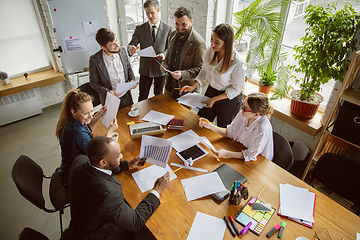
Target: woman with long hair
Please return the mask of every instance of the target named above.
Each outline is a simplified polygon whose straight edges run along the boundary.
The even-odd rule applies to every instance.
[[[86,155],[86,146],[93,137],[92,132],[98,122],[105,112],[107,108],[103,107],[93,116],[94,112],[93,110],[92,97],[88,94],[77,89],[72,89],[67,93],[63,102],[62,108],[56,129],[56,136],[59,140],[61,148],[62,161],[59,170],[59,175],[63,184],[67,185],[70,168],[73,161],[77,156],[82,154]],[[116,118],[110,123],[105,136],[110,137],[112,134],[118,127]]]
[[[264,93],[255,92],[248,95],[248,96],[244,101],[240,111],[237,115],[232,123],[225,128],[218,127],[208,122],[203,118],[199,118],[199,126],[209,129],[225,137],[231,138],[243,144],[247,149],[240,152],[234,152],[223,149],[217,150],[213,150],[214,154],[221,158],[236,158],[243,159],[246,161],[256,161],[259,154],[270,160],[273,158],[273,130],[270,121],[270,116],[273,112],[273,108],[270,106],[268,98]]]
[[[213,121],[216,116],[217,118],[217,125],[221,127],[226,127],[233,119],[239,111],[242,101],[242,91],[245,81],[245,66],[244,62],[240,60],[239,54],[233,49],[234,33],[233,28],[227,24],[220,24],[214,28],[211,37],[211,46],[206,49],[204,57],[204,61],[200,72],[192,86],[185,86],[180,90],[180,95],[184,92],[192,91],[198,86],[203,86],[209,84],[205,94],[211,99],[204,102],[206,106],[198,111],[198,115]]]

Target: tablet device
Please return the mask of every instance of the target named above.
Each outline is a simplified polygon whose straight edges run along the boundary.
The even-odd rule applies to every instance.
[[[194,162],[202,157],[206,156],[208,153],[207,151],[198,144],[197,144],[176,153],[179,157],[181,159],[185,162],[185,161],[191,157]]]

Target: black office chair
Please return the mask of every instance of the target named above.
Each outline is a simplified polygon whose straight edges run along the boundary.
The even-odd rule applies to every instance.
[[[59,174],[56,170],[51,177],[44,175],[41,167],[31,159],[25,155],[21,155],[16,161],[12,169],[12,176],[13,180],[22,196],[24,197],[36,206],[46,212],[51,213],[59,211],[60,223],[60,227],[61,233],[63,232],[62,221],[62,216],[65,208],[70,206],[69,202],[69,198],[67,189],[62,185]],[[50,182],[49,193],[51,202],[55,209],[49,209],[45,207],[45,201],[42,190],[43,178],[51,179]]]
[[[87,83],[86,83],[80,86],[79,88],[81,92],[85,92],[92,96],[93,98],[93,105],[94,107],[99,105],[101,103],[99,95],[99,93],[91,87],[89,82]]]
[[[39,232],[33,229],[27,227],[25,228],[24,228],[22,232],[21,232],[19,236],[19,240],[50,240],[46,236]]]
[[[288,171],[290,171],[289,170],[293,164],[294,160],[293,153],[290,145],[288,141],[280,134],[274,131],[273,132],[274,152],[273,160],[271,160],[279,166]]]
[[[331,153],[325,153],[320,157],[315,166],[311,174],[311,177],[309,181],[309,185],[313,184],[315,178],[329,189],[342,197],[349,200],[358,205],[360,205],[360,162],[342,155]],[[358,209],[356,213],[358,216],[360,213],[360,209]]]

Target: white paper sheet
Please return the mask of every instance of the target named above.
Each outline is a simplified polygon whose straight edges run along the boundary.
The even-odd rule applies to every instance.
[[[202,137],[198,136],[195,132],[192,131],[188,133],[192,134],[191,135],[199,140],[199,142],[203,143],[204,145],[211,149],[215,150],[214,146],[211,143],[206,137]]]
[[[357,233],[357,235],[356,240],[360,240],[360,233]]]
[[[164,64],[161,64],[156,58],[155,60],[162,68],[163,69],[167,72],[171,73],[172,71],[169,70],[162,65]]]
[[[96,43],[95,37],[98,29],[99,29],[99,26],[98,21],[88,21],[86,22],[82,22],[83,27],[85,35],[86,41],[87,44],[91,44]]]
[[[165,168],[169,159],[172,147],[172,141],[170,140],[146,135],[142,135],[141,145],[140,152],[140,158],[146,157],[147,159],[146,161],[152,164]]]
[[[138,50],[137,51],[136,53],[140,56],[143,57],[156,57],[156,53],[153,47],[154,46],[150,46],[144,49]]]
[[[138,81],[131,81],[133,82],[118,83],[116,87],[116,93],[121,93],[121,96],[123,96],[127,91],[136,86],[137,82]]]
[[[200,103],[210,99],[209,97],[202,95],[198,93],[188,93],[184,95],[183,95],[177,99],[178,103],[195,108],[202,108],[207,105],[202,103]]]
[[[314,222],[313,213],[312,211],[313,207],[313,203],[310,197],[308,189],[296,187],[288,184],[280,184],[280,200],[281,214],[289,217],[296,218],[306,221],[310,222]]]
[[[217,172],[213,172],[207,174],[201,175],[194,177],[181,180],[182,185],[186,195],[188,201],[190,201],[215,193],[225,191],[226,189],[224,185]]]
[[[167,171],[172,172],[172,170],[169,165],[166,165],[166,169],[155,165],[153,165],[146,168],[133,173],[132,172],[132,176],[137,184],[142,193],[143,193],[153,188],[155,183],[156,179],[164,175]],[[170,181],[176,178],[178,176],[174,173],[170,175]]]
[[[72,53],[70,52],[86,51],[87,49],[87,47],[86,42],[84,36],[70,36],[68,37],[64,37],[62,38],[63,44],[63,46],[65,54]]]
[[[193,130],[189,130],[185,132],[184,132],[173,137],[168,139],[173,141],[173,148],[178,152],[179,152],[194,145],[195,145],[200,142],[199,138],[200,138]]]
[[[216,217],[199,212],[197,212],[194,220],[191,227],[190,231],[188,235],[187,240],[197,240],[201,239],[212,240],[222,240],[224,237],[226,226],[224,220]]]
[[[107,93],[104,107],[105,106],[107,107],[107,111],[104,114],[101,121],[106,127],[108,127],[113,119],[116,118],[116,117],[120,103],[120,99],[108,92]]]
[[[165,125],[173,118],[175,117],[172,115],[165,114],[157,111],[151,110],[150,112],[145,115],[142,119],[143,121],[147,121],[156,123],[160,124]]]

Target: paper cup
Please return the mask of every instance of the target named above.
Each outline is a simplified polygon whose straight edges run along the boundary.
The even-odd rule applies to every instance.
[[[119,133],[115,132],[113,132],[111,138],[114,139],[112,140],[117,142],[118,141]]]
[[[300,237],[296,238],[296,240],[309,240],[307,238],[303,237]]]

